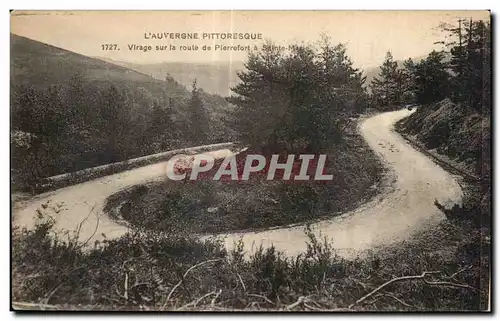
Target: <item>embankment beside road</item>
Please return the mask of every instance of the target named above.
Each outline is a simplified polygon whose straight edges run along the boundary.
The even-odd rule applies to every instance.
[[[182,154],[190,154],[206,152],[236,146],[231,142],[223,143],[199,146],[173,150],[123,161],[115,163],[103,165],[82,170],[76,172],[63,174],[46,178],[41,186],[37,187],[37,193],[44,192],[84,182],[105,176],[122,172],[128,170],[148,165],[166,161],[175,155]]]
[[[432,104],[418,107],[414,113],[396,124],[396,129],[414,144],[425,150],[436,159],[451,166],[462,175],[474,180],[490,181],[491,173],[491,127],[489,114],[481,115],[476,111],[461,104],[454,103],[448,99]]]
[[[491,128],[489,112],[485,111],[481,114],[471,108],[445,99],[436,103],[420,107],[410,116],[396,123],[395,128],[409,143],[431,158],[439,165],[460,178],[464,192],[464,205],[445,212],[449,219],[459,219],[469,221],[478,228],[489,228],[491,218]]]

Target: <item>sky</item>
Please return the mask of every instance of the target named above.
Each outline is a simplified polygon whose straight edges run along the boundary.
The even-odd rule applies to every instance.
[[[313,42],[319,40],[321,32],[327,34],[333,42],[346,44],[348,52],[356,67],[368,68],[380,65],[384,59],[386,52],[390,49],[395,59],[402,60],[411,57],[419,57],[442,47],[433,43],[442,39],[443,35],[437,27],[442,23],[455,23],[458,17],[470,17],[477,19],[489,20],[489,11],[48,11],[12,11],[11,16],[11,33],[49,44],[89,56],[139,63],[176,62],[209,62],[244,61],[247,54],[243,51],[222,51],[213,49],[215,45],[249,46],[260,45],[267,39],[284,46],[300,42]],[[202,37],[203,33],[245,33],[261,35],[262,40],[173,39],[146,39],[145,33],[195,33]],[[130,50],[129,45],[152,45],[152,51]],[[169,47],[174,44],[175,50],[155,50],[157,45]],[[106,44],[115,44],[119,50],[106,50]],[[211,51],[202,50],[203,46],[213,46]],[[191,46],[197,46],[199,50],[186,50]],[[181,51],[181,46],[188,47]]]

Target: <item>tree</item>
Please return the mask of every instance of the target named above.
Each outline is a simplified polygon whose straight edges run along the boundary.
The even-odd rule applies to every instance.
[[[416,65],[414,61],[410,58],[409,58],[403,62],[403,69],[401,70],[402,74],[403,82],[403,97],[402,99],[404,103],[414,103],[416,98],[415,97],[415,90],[416,82],[415,78],[416,72]]]
[[[135,145],[136,138],[127,135],[130,127],[130,106],[125,93],[119,91],[115,85],[110,85],[107,89],[101,93],[99,101],[100,101],[99,118],[100,124],[99,129],[105,140],[105,146],[101,153],[106,160],[106,163],[110,163],[120,161]]]
[[[289,92],[288,83],[286,79],[286,72],[283,66],[283,51],[281,47],[274,46],[269,41],[258,51],[249,53],[245,66],[245,70],[237,73],[241,81],[231,89],[234,94],[228,100],[237,106],[231,116],[231,124],[239,136],[239,140],[255,148],[259,148],[269,145],[276,146],[285,134],[286,123],[291,121],[286,113],[289,103]]]
[[[376,103],[381,106],[386,108],[401,102],[403,97],[403,73],[398,69],[398,65],[396,61],[395,62],[390,51],[388,51],[384,61],[380,68],[381,70],[379,76],[373,79],[371,85],[372,94]]]
[[[362,112],[367,107],[367,95],[366,90],[363,86],[366,78],[360,70],[353,67],[353,63],[347,54],[347,50],[344,44],[332,45],[329,37],[323,36],[317,55],[318,73],[317,78],[318,84],[314,84],[315,94],[319,98],[317,112],[314,120],[321,126],[316,126],[317,142],[318,147],[325,144],[338,143],[342,141],[342,135],[350,118]]]
[[[148,141],[150,141],[152,148],[150,152],[155,153],[168,149],[170,141],[177,135],[177,130],[174,123],[171,118],[171,111],[169,107],[164,102],[162,107],[159,102],[155,101],[152,106],[149,115],[148,119],[147,132],[147,137]]]
[[[206,142],[210,133],[210,118],[205,108],[202,100],[200,95],[200,91],[197,86],[196,78],[193,82],[192,88],[191,95],[188,106],[188,123],[189,125],[187,129],[188,131],[187,135],[193,143],[199,143]]]
[[[246,70],[237,74],[242,82],[231,89],[235,94],[229,99],[237,106],[233,115],[233,124],[241,141],[250,145],[255,149],[280,150],[297,151],[305,148],[311,151],[323,150],[342,140],[342,130],[349,118],[361,110],[365,104],[366,92],[363,86],[364,78],[359,70],[353,68],[352,63],[346,53],[345,45],[340,44],[333,47],[328,38],[324,37],[319,46],[302,44],[291,46],[287,52],[282,47],[267,43],[258,51],[250,53],[245,65]]]
[[[415,93],[416,101],[420,104],[429,104],[443,99],[447,97],[449,93],[449,75],[446,69],[447,65],[443,62],[444,56],[443,52],[432,51],[425,60],[416,65],[415,70]]]
[[[456,102],[463,102],[468,106],[480,112],[491,109],[490,95],[491,97],[490,83],[491,73],[491,26],[489,22],[485,22],[481,20],[477,21],[462,18],[458,20],[458,26],[442,25],[442,30],[447,33],[448,38],[452,39],[447,42],[443,42],[450,50],[451,59],[448,66],[450,73],[452,73],[451,81],[452,93],[451,98]]]

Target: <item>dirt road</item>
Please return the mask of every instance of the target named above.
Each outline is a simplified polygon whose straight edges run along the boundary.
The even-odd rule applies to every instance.
[[[84,221],[79,232],[79,239],[84,240],[91,239],[89,244],[96,240],[101,240],[119,237],[127,232],[128,228],[115,222],[107,216],[102,214],[105,201],[108,197],[122,189],[139,184],[167,179],[166,161],[111,175],[38,195],[34,198],[15,205],[13,212],[14,221],[17,226],[30,228],[34,226],[37,209],[42,209],[43,213],[51,215],[56,221],[55,230],[76,231],[80,222]],[[211,152],[202,153],[211,155],[216,158],[234,155],[228,148]],[[50,201],[45,209],[42,207]],[[186,159],[192,157],[186,154]]]
[[[331,239],[334,245],[346,256],[363,250],[401,240],[427,224],[435,224],[445,218],[433,204],[435,199],[446,205],[461,202],[462,191],[454,177],[445,171],[426,156],[412,148],[400,135],[392,131],[395,122],[409,115],[411,111],[401,110],[381,114],[368,118],[360,123],[360,130],[369,145],[382,159],[390,170],[387,176],[390,187],[370,202],[354,211],[332,219],[313,224],[312,229]],[[50,199],[50,205],[44,210],[56,219],[58,229],[74,230],[81,221],[85,220],[80,232],[80,239],[85,240],[92,237],[91,241],[117,237],[127,232],[127,228],[102,215],[102,208],[107,197],[123,188],[150,181],[165,179],[166,174],[165,162],[123,172],[39,195],[14,210],[14,219],[18,226],[33,227],[35,211]],[[236,240],[242,238],[249,250],[256,246],[273,244],[280,250],[292,255],[302,252],[306,247],[306,238],[303,225],[252,233],[223,235],[227,246],[231,248]],[[49,208],[63,202],[62,210],[56,214]],[[230,154],[229,149],[215,153],[220,157]],[[98,221],[98,229],[94,230]]]
[[[435,224],[446,217],[433,205],[435,199],[448,206],[454,203],[462,204],[462,190],[455,178],[436,164],[425,155],[411,147],[400,135],[393,131],[393,125],[399,120],[413,113],[407,109],[380,114],[360,122],[359,130],[369,145],[381,158],[390,170],[387,177],[392,188],[383,192],[370,202],[353,211],[338,217],[311,225],[312,230],[328,238],[342,256],[349,256],[365,250],[405,239],[409,234],[428,224]],[[303,225],[254,233],[232,234],[226,236],[226,246],[231,248],[236,240],[242,238],[249,251],[260,244],[267,246],[272,243],[277,249],[294,256],[306,250],[306,238]]]

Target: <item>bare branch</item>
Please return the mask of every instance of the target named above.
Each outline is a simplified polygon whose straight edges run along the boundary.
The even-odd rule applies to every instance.
[[[424,282],[429,285],[440,286],[447,286],[464,288],[469,289],[476,291],[478,291],[478,289],[474,287],[470,286],[466,284],[455,283],[446,281],[429,281],[424,279]]]
[[[450,276],[444,276],[442,271],[426,271],[421,274],[422,275],[406,276],[394,278],[386,282],[358,300],[354,303],[349,306],[350,309],[356,305],[361,303],[390,284],[401,281],[410,280],[422,280],[426,284],[436,286],[448,286],[464,288],[475,290],[479,290],[475,288],[466,284],[462,284],[445,281],[430,281],[426,279],[427,276],[432,275],[440,274],[444,278],[449,279],[453,279],[457,275],[470,268],[471,267],[466,267],[456,272]],[[394,299],[405,306],[410,306],[394,296],[387,294],[382,294],[390,297]]]
[[[458,271],[454,273],[450,276],[449,275],[449,279],[455,279],[455,277],[459,274],[471,269],[472,267],[472,265],[469,265],[469,266],[459,269]]]
[[[247,294],[247,296],[255,297],[260,298],[271,304],[275,305],[275,303],[273,302],[265,296],[256,294]]]
[[[382,294],[378,294],[373,297],[376,299],[372,302],[370,303],[375,303],[378,299],[379,298],[384,297],[388,297],[393,299],[403,305],[407,307],[413,307],[395,296],[390,294],[384,293]]]
[[[92,205],[90,212],[89,210],[89,213],[79,224],[77,228],[76,235],[77,239],[79,235],[82,227],[85,221],[88,220],[88,219],[94,210],[96,206],[96,204],[95,203],[93,207]]]
[[[358,300],[354,303],[349,306],[350,310],[353,306],[359,304],[379,291],[389,285],[395,282],[407,280],[413,280],[424,279],[427,275],[434,274],[442,274],[442,272],[440,271],[427,271],[420,274],[422,275],[406,276],[394,278],[386,282]]]
[[[304,304],[303,302],[304,306],[310,310],[315,311],[320,311],[323,309],[316,308],[312,306],[311,306],[304,302]]]
[[[89,238],[80,245],[79,249],[80,249],[87,245],[89,241],[93,238],[97,231],[99,226],[100,217],[99,214],[95,214],[97,215],[97,220],[95,228],[93,232]]]
[[[291,304],[286,307],[286,310],[291,310],[300,305],[304,303],[306,299],[306,297],[302,296],[295,302],[296,303]]]
[[[211,305],[212,307],[214,306],[216,301],[222,292],[222,289],[220,289],[217,294],[211,301]]]
[[[127,301],[128,299],[128,272],[125,272],[124,289],[124,297]]]
[[[246,294],[247,290],[245,284],[242,279],[241,275],[238,273],[237,272],[238,279],[239,277],[240,282],[242,285],[244,291]]]
[[[44,304],[48,304],[51,298],[64,283],[65,282],[62,282],[52,290],[46,297],[42,302]]]
[[[201,266],[209,263],[216,262],[224,260],[224,259],[220,258],[222,259],[214,259],[205,261],[192,266],[186,271],[182,277],[182,278],[172,289],[168,295],[164,303],[162,308],[164,308],[166,306],[175,290],[181,285],[183,281],[189,273],[191,271]]]
[[[181,307],[179,310],[182,310],[192,305],[194,306],[192,307],[196,307],[199,302],[200,302],[205,298],[211,295],[216,294],[216,292],[214,291],[210,291],[212,292],[207,293],[199,298],[188,303]]]

